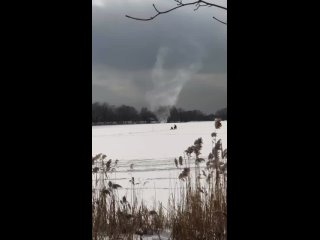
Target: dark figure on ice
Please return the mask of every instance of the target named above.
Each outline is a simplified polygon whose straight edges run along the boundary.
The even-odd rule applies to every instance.
[[[177,126],[175,124],[174,126],[169,129],[172,130],[176,130],[177,128]]]

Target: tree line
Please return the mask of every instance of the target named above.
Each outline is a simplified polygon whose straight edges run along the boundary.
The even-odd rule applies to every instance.
[[[139,123],[144,123],[159,122],[159,117],[157,117],[159,111],[152,112],[148,108],[144,107],[139,111],[135,108],[131,106],[124,105],[118,106],[109,105],[108,103],[102,103],[96,102],[92,104],[92,125],[111,124]],[[168,115],[166,119],[167,122],[178,122],[201,121],[209,121],[213,120],[217,117],[219,117],[226,121],[226,108],[218,111],[214,114],[205,114],[198,110],[185,110],[181,108],[171,107],[167,107]],[[161,107],[161,111],[163,112],[164,107]]]
[[[167,122],[180,122],[199,121],[211,121],[215,119],[215,115],[213,114],[208,114],[210,115],[205,114],[198,110],[185,110],[181,108],[172,107],[170,110],[170,114],[167,120]]]

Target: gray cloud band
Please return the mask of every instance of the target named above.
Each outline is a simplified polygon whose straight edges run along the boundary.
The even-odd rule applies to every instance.
[[[153,22],[139,22],[123,17],[128,13],[149,15],[153,7],[146,1],[136,1],[132,0],[121,3],[112,3],[108,5],[108,1],[102,1],[101,7],[93,7],[93,89],[93,101],[105,101],[115,105],[122,104],[132,105],[139,108],[145,106],[154,108],[159,105],[166,104],[176,104],[187,109],[196,108],[208,112],[213,112],[218,108],[226,106],[226,95],[227,79],[226,75],[227,65],[226,26],[211,20],[212,12],[211,8],[200,10],[195,13],[192,8],[184,9],[162,17]],[[166,51],[161,62],[159,58],[162,51]],[[192,97],[192,105],[188,99]]]

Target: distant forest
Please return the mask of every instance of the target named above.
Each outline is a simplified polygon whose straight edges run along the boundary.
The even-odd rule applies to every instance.
[[[116,124],[137,123],[146,123],[159,122],[159,112],[161,111],[163,116],[163,109],[166,107],[160,107],[158,111],[153,112],[148,109],[144,107],[139,111],[133,107],[125,105],[119,106],[115,106],[104,103],[96,102],[92,104],[92,125]],[[218,111],[214,114],[205,114],[198,110],[185,110],[181,108],[171,107],[167,109],[167,116],[165,120],[168,122],[178,122],[201,121],[211,121],[218,117],[224,120],[227,120],[227,108],[222,109]]]

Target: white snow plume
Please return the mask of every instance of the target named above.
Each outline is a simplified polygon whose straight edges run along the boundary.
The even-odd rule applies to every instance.
[[[154,112],[160,122],[164,122],[166,123],[168,118],[170,114],[170,110],[171,106],[160,106],[154,110]]]
[[[197,51],[195,55],[193,50],[189,54],[193,54],[191,59],[194,59],[194,61],[185,64],[181,67],[177,69],[165,69],[164,65],[166,57],[171,49],[165,47],[161,47],[158,51],[156,60],[155,65],[152,71],[152,75],[153,89],[146,93],[146,100],[149,102],[151,110],[155,111],[162,106],[168,106],[170,107],[175,105],[178,99],[180,93],[184,85],[201,69],[202,63],[202,52],[200,46],[193,44],[193,48]],[[186,51],[189,51],[187,48]]]

